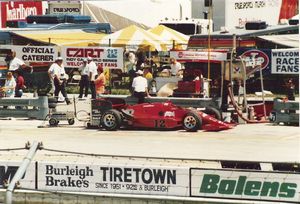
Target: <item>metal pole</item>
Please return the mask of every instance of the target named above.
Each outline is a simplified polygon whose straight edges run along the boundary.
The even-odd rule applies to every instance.
[[[15,175],[9,185],[6,191],[6,204],[12,204],[12,194],[16,185],[17,182],[21,179],[28,167],[36,152],[39,147],[39,143],[36,141],[34,141],[27,154],[22,163],[19,167]]]
[[[246,67],[244,63],[244,60],[241,58],[242,65],[244,74],[243,79],[244,92],[243,90],[244,94],[243,92],[244,96],[244,107],[246,110],[247,116],[248,114],[248,110],[247,105],[248,107],[247,103],[246,88]]]
[[[260,79],[261,83],[262,95],[263,104],[264,116],[266,119],[266,109],[265,102],[264,91],[263,78],[262,73],[262,69],[261,64],[259,70],[260,68]]]

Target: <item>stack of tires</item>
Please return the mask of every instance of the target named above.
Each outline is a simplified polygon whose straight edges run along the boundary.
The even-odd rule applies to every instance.
[[[48,97],[48,105],[49,109],[55,109],[57,105],[57,99],[54,97]]]

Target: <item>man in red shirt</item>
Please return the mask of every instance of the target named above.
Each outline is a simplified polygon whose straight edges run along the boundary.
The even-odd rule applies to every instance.
[[[23,89],[25,89],[26,88],[23,76],[22,75],[19,70],[16,70],[15,72],[16,82],[15,93],[15,97],[22,97],[23,93]]]

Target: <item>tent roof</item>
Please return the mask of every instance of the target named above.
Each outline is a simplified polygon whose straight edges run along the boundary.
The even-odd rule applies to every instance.
[[[147,50],[156,51],[154,50],[161,51],[165,51],[167,50],[166,46],[163,42],[163,41],[160,37],[141,28],[134,25],[132,25],[118,31],[112,34],[106,36],[101,39],[99,43],[101,45],[106,45],[104,46],[111,44],[111,46],[120,47],[125,47],[138,48],[136,47],[144,48]]]
[[[105,34],[88,33],[83,31],[79,29],[77,30],[78,29],[74,30],[70,30],[40,31],[14,31],[13,33],[20,36],[27,38],[32,39],[39,42],[49,43],[54,44],[61,46],[63,45],[68,46],[88,46],[89,44],[93,44],[98,43],[101,38],[105,36]]]
[[[299,47],[299,34],[287,34],[285,35],[268,35],[258,36],[258,38],[275,43],[276,44],[283,45],[288,47],[297,48]]]
[[[163,25],[159,25],[155,27],[148,30],[148,31],[161,37],[164,43],[171,45],[173,44],[173,41],[175,41],[175,44],[180,45],[187,45],[189,38],[190,37],[179,32],[167,27]]]

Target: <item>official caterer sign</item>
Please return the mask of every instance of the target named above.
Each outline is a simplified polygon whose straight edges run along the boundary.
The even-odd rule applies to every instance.
[[[271,70],[272,74],[299,74],[299,49],[297,48],[293,49],[273,49],[272,52],[272,66]]]
[[[94,62],[98,65],[99,64],[101,64],[104,68],[121,69],[123,68],[123,48],[101,47],[62,47],[62,49],[61,54],[64,60],[64,66],[67,67],[80,67],[83,63],[83,59],[88,57],[92,57]]]
[[[52,62],[57,58],[58,54],[57,48],[53,46],[25,46],[27,45],[22,46],[8,45],[4,45],[0,47],[3,48],[10,49],[16,52],[16,57],[23,60],[25,62]]]
[[[171,51],[170,53],[170,57],[173,57],[180,62],[199,62],[208,61],[208,56],[210,56],[210,60],[212,61],[219,62],[223,61],[227,59],[227,54],[222,52],[212,52],[214,51],[208,52],[191,51],[187,51],[183,50],[184,51]]]
[[[190,171],[191,176],[190,180],[191,197],[206,197],[235,199],[256,200],[278,201],[287,202],[299,202],[300,198],[299,196],[300,188],[300,174],[273,173],[254,171],[241,171],[229,170],[203,169],[191,168]]]

